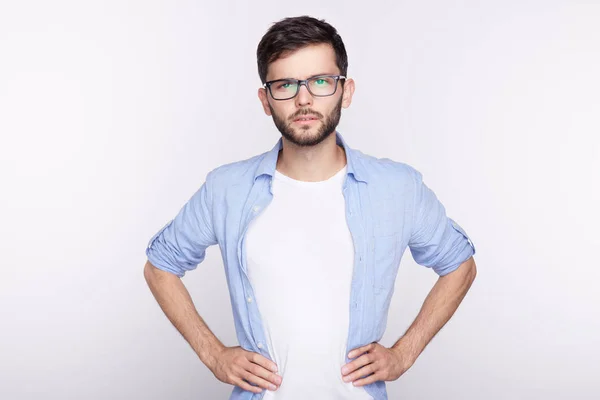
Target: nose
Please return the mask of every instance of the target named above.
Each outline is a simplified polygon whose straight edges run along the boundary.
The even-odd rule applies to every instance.
[[[298,107],[302,107],[308,105],[312,105],[313,99],[312,95],[310,93],[305,83],[299,86],[299,91],[295,99],[296,104]]]

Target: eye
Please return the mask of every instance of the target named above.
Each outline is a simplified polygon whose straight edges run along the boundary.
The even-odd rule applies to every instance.
[[[294,84],[293,82],[287,81],[283,81],[275,83],[274,88],[277,90],[287,90],[292,88]]]

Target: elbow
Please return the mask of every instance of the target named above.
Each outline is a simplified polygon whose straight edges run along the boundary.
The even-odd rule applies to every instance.
[[[148,259],[143,270],[143,275],[146,281],[148,282],[153,279],[156,278],[158,270]]]
[[[446,275],[452,275],[465,281],[471,283],[475,278],[477,274],[476,265],[472,256],[470,258],[463,262],[454,270]]]
[[[466,270],[466,274],[471,284],[474,281],[477,275],[477,268],[473,257],[470,257],[465,263]]]
[[[180,277],[174,273],[166,271],[156,267],[148,260],[145,265],[143,273],[145,280],[149,283],[152,281],[156,282],[175,278],[180,279]]]

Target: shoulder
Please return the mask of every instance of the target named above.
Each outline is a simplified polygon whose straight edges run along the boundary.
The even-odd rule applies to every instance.
[[[353,150],[356,161],[371,180],[385,184],[393,184],[397,182],[406,183],[414,183],[419,181],[422,177],[421,173],[414,167],[406,163],[388,158],[381,158],[366,154],[358,150]]]
[[[218,189],[223,189],[233,185],[239,185],[247,182],[251,184],[255,173],[262,160],[267,155],[268,151],[245,159],[224,164],[223,164],[213,169],[207,174],[206,181],[208,185]]]

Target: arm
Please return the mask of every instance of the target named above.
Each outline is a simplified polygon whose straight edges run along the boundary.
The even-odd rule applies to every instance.
[[[356,385],[360,386],[380,380],[389,381],[398,379],[405,371],[409,369],[430,341],[452,316],[468,291],[476,275],[476,267],[473,258],[475,247],[463,229],[446,215],[445,209],[432,190],[424,184],[421,173],[413,169],[414,187],[412,228],[408,245],[415,261],[419,264],[433,269],[440,277],[428,295],[417,317],[405,334],[389,349],[376,342],[354,349],[349,353],[348,358],[359,357],[342,368],[345,382],[351,381]]]
[[[379,380],[392,381],[397,379],[412,366],[425,347],[450,318],[456,310],[469,289],[476,275],[476,268],[474,260],[471,256],[467,261],[463,262],[456,270],[440,277],[428,295],[417,317],[405,334],[389,349],[376,342],[367,345],[353,350],[348,354],[349,358],[359,357],[342,368],[343,381],[352,382],[356,386],[363,386]]]
[[[166,316],[189,344],[201,360],[209,369],[213,370],[216,360],[216,355],[225,347],[208,327],[197,311],[190,296],[188,291],[179,277],[171,273],[160,270],[147,261],[144,270],[144,276],[152,293]]]
[[[167,317],[190,345],[201,360],[221,382],[238,386],[245,390],[258,393],[265,389],[277,390],[282,381],[281,377],[275,374],[277,366],[271,361],[259,354],[247,351],[239,346],[227,347],[215,336],[198,313],[188,292],[180,278],[175,274],[160,270],[147,261],[144,270],[144,276],[152,293]]]
[[[259,392],[265,388],[276,389],[281,383],[281,378],[274,373],[276,366],[272,361],[257,353],[247,351],[239,346],[226,347],[215,336],[198,313],[187,290],[180,278],[203,262],[208,247],[218,243],[213,220],[213,181],[209,172],[208,178],[182,208],[175,217],[150,239],[146,251],[148,260],[144,268],[144,276],[152,293],[167,317],[190,345],[201,360],[220,381],[234,385],[248,391]]]
[[[463,262],[456,270],[439,278],[426,298],[418,315],[405,334],[390,348],[397,351],[411,366],[427,345],[452,316],[462,301],[476,277],[476,265],[472,256],[467,261]]]
[[[206,181],[180,210],[173,220],[169,222],[150,239],[146,251],[148,260],[144,268],[144,275],[152,293],[167,317],[190,345],[201,360],[220,381],[234,385],[248,391],[259,392],[264,388],[275,390],[276,386],[281,384],[281,378],[272,372],[276,370],[276,364],[260,354],[247,351],[239,346],[226,347],[219,341],[199,315],[186,288],[180,278],[203,262],[208,247],[218,242],[213,222],[213,203],[212,180],[210,172]]]
[[[225,347],[210,330],[198,313],[186,288],[180,278],[203,262],[208,247],[217,243],[212,217],[213,201],[211,172],[207,179],[179,211],[173,220],[168,223],[151,238],[146,249],[147,261],[144,268],[144,277],[152,293],[166,316],[190,345],[205,365],[213,370],[217,353]]]
[[[452,316],[465,296],[476,276],[476,267],[473,257],[476,249],[464,230],[454,221],[447,216],[444,207],[435,194],[423,181],[421,173],[415,170],[413,175],[415,184],[413,229],[409,244],[413,257],[418,264],[433,268],[440,277],[426,298],[420,312],[403,337],[394,344],[392,350],[398,350],[411,366],[430,341]],[[456,268],[457,263],[466,260]]]

